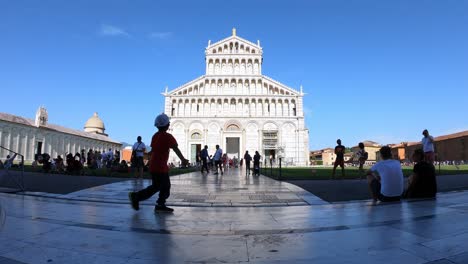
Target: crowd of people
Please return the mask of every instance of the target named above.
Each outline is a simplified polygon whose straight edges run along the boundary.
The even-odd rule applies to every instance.
[[[212,156],[208,154],[208,147],[206,144],[203,149],[197,155],[197,166],[201,167],[201,173],[209,173],[210,170],[214,171],[215,176],[220,173],[221,175],[230,168],[234,168],[243,167],[245,162],[246,168],[246,175],[250,175],[252,169],[254,175],[259,175],[260,161],[261,157],[258,151],[255,152],[254,159],[254,168],[250,168],[250,162],[253,160],[248,151],[245,152],[244,157],[239,159],[236,155],[231,158],[221,149],[219,145],[215,145],[215,152]]]

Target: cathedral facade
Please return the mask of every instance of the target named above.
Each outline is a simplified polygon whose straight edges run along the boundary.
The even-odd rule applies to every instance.
[[[253,43],[237,36],[234,28],[231,36],[215,43],[209,42],[205,50],[206,70],[205,74],[173,90],[165,92],[165,113],[171,117],[171,124],[170,131],[178,141],[180,150],[191,162],[195,162],[197,154],[204,145],[208,145],[209,154],[213,154],[215,150],[215,145],[219,145],[230,158],[243,158],[245,151],[249,151],[252,156],[258,150],[263,159],[271,157],[276,160],[281,157],[284,164],[295,166],[303,166],[308,164],[309,150],[309,134],[304,122],[303,99],[304,93],[287,86],[262,74],[263,51],[259,41]],[[172,151],[169,161],[177,164],[178,160]]]

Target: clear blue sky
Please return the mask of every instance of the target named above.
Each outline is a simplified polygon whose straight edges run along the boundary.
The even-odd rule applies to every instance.
[[[264,50],[263,73],[297,90],[301,84],[307,94],[304,99],[307,126],[310,131],[310,149],[316,149],[334,146],[337,138],[341,138],[345,146],[352,146],[363,140],[373,140],[383,144],[420,140],[422,130],[426,128],[435,136],[468,129],[468,1],[409,1],[405,0],[381,1],[322,0],[318,1],[113,1],[20,1],[0,0],[0,111],[32,118],[40,105],[44,105],[49,111],[49,122],[81,130],[85,122],[96,110],[105,122],[106,130],[113,139],[133,143],[139,134],[147,143],[155,130],[153,120],[163,108],[163,92],[166,84],[171,90],[205,73],[204,50],[209,39],[215,42],[231,35],[231,27],[236,27],[239,36],[254,42],[259,39]]]

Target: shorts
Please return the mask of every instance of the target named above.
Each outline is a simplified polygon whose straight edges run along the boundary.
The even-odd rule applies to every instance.
[[[138,168],[143,168],[144,166],[144,164],[143,157],[138,156],[137,158],[136,156],[136,163],[135,167]]]
[[[381,194],[381,186],[380,182],[376,179],[373,179],[371,183],[371,188],[373,193],[378,195],[377,196],[378,200],[382,202],[391,202],[400,201],[401,197],[402,196],[393,196],[391,197]]]
[[[335,159],[334,166],[336,166],[344,167],[344,160],[342,159],[337,159],[336,161]]]

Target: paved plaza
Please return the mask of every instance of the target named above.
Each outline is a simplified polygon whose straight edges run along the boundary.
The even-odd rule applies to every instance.
[[[126,200],[126,192],[147,185],[147,181],[129,180],[91,188],[67,194],[28,193],[22,194],[0,194],[0,202],[7,217],[0,233],[0,263],[197,263],[417,263],[468,263],[468,224],[468,192],[464,191],[439,194],[436,200],[415,200],[396,203],[373,205],[368,201],[330,204],[291,184],[275,181],[266,177],[247,177],[236,169],[222,175],[192,173],[172,177],[172,196],[167,202],[175,207],[173,214],[153,213],[155,197],[143,203],[139,211],[133,211]]]

